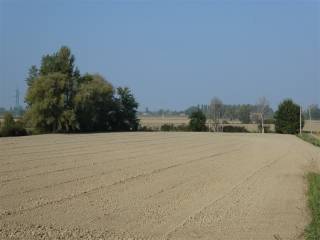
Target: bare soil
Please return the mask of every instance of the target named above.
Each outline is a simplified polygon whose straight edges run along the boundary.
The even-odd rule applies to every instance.
[[[45,135],[0,139],[0,239],[175,239],[296,239],[303,239],[303,232],[310,219],[306,199],[307,183],[305,175],[310,169],[320,170],[320,149],[313,146],[293,136],[266,134],[160,133],[126,133],[59,135]]]

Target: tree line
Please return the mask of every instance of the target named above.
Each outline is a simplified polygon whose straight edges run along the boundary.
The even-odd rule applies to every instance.
[[[137,116],[137,112],[138,104],[130,89],[126,87],[120,87],[116,88],[102,76],[98,74],[80,74],[79,70],[75,65],[75,58],[68,47],[62,46],[57,52],[43,56],[40,67],[33,65],[29,70],[26,80],[28,87],[25,99],[27,105],[24,113],[23,120],[26,126],[40,133],[52,133],[61,132],[65,133],[76,132],[121,131],[134,131],[138,129],[139,122]]]
[[[5,116],[5,120],[0,129],[0,135],[22,135],[27,131],[23,130],[24,126],[38,133],[52,133],[61,132],[65,133],[78,132],[123,131],[138,131],[139,123],[137,116],[138,104],[130,89],[126,87],[115,87],[102,76],[98,74],[81,74],[79,69],[75,66],[75,58],[68,47],[62,46],[56,53],[43,55],[39,68],[34,65],[30,67],[26,81],[28,87],[25,101],[27,105],[23,115],[23,121],[15,122],[10,114]],[[184,111],[190,118],[189,128],[181,128],[193,131],[219,131],[224,120],[239,120],[244,123],[258,122],[262,133],[265,129],[264,124],[269,120],[275,121],[276,131],[280,133],[296,133],[300,123],[297,126],[297,119],[300,120],[300,107],[289,99],[280,104],[278,110],[274,113],[265,98],[259,99],[256,105],[245,104],[241,105],[231,105],[225,104],[215,96],[210,103],[191,107]],[[309,115],[320,118],[320,110],[317,105],[313,105],[303,114],[303,118]],[[160,110],[158,114],[173,113],[182,113],[177,111],[168,111]],[[145,113],[151,113],[147,108]],[[165,127],[170,130],[170,125]]]
[[[280,103],[277,110],[273,115],[273,121],[275,125],[275,129],[276,133],[287,134],[298,134],[300,131],[300,127],[303,128],[304,124],[304,117],[302,113],[300,117],[300,106],[292,101],[291,99],[286,99]],[[211,127],[209,121],[209,128],[207,125],[207,118],[205,112],[200,108],[195,108],[189,116],[190,119],[189,124],[189,128],[193,131],[219,131],[219,127],[215,126]],[[264,115],[268,109],[266,99],[262,97],[259,101],[256,108],[257,112],[257,117],[261,119],[261,124],[260,128],[262,133],[266,130],[264,125],[265,121]],[[210,108],[213,113],[211,112],[209,116],[213,116],[212,123],[222,127],[224,126],[217,121],[220,119],[215,116],[220,116],[222,106],[221,102],[220,102],[213,98],[212,105]],[[222,129],[222,131],[226,131],[231,132],[235,131],[241,132],[245,132],[245,128],[228,126],[228,129]]]

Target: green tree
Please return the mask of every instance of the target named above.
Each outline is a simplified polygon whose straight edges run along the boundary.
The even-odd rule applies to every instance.
[[[205,131],[207,130],[206,123],[206,117],[202,111],[198,109],[197,111],[192,112],[189,118],[189,127],[191,131],[196,131],[200,132],[201,131]]]
[[[66,107],[67,102],[66,99],[66,93],[68,86],[68,78],[66,74],[58,73],[50,73],[47,75],[42,75],[36,79],[27,91],[26,100],[28,104],[27,113],[27,118],[32,124],[35,128],[41,131],[46,132],[67,132],[74,131],[77,127],[76,119],[75,114],[73,110]]]
[[[66,107],[70,109],[73,108],[73,100],[80,76],[79,70],[74,66],[75,58],[70,49],[66,46],[62,46],[59,51],[51,55],[46,55],[42,57],[41,65],[40,70],[40,75],[43,76],[48,75],[52,73],[58,73],[65,74],[66,78],[65,97]]]
[[[75,58],[68,47],[63,46],[54,54],[43,56],[39,72],[35,67],[31,67],[28,79],[29,86],[26,97],[27,109],[25,119],[27,119],[30,126],[41,132],[103,131],[137,130],[139,121],[136,116],[138,104],[133,95],[128,88],[118,88],[116,92],[111,85],[102,76],[86,74],[81,76],[79,71],[74,65]]]
[[[135,131],[137,130],[139,125],[139,121],[137,117],[137,112],[138,104],[134,96],[131,92],[129,88],[125,87],[123,88],[118,86],[117,91],[117,96],[115,100],[116,102],[116,119],[117,123],[114,122],[115,128],[115,130],[122,131]]]
[[[113,94],[114,94],[113,86],[105,80],[102,76],[98,75],[92,75],[86,74],[81,80],[81,82],[74,100],[75,102],[75,110],[80,130],[85,132],[96,131],[109,131],[113,130],[113,124],[114,104]]]
[[[239,119],[242,123],[246,124],[250,123],[250,117],[251,109],[249,105],[241,105],[239,108]]]
[[[28,75],[26,79],[26,81],[29,88],[35,80],[37,77],[38,79],[39,73],[39,71],[35,65],[32,65],[29,70]]]
[[[55,73],[58,72],[64,74],[65,74],[69,77],[73,76],[75,69],[74,64],[75,58],[71,51],[68,47],[64,46],[62,46],[59,50],[58,52],[54,53],[51,55],[48,54],[43,56],[42,58],[40,70],[40,74],[43,75],[47,75],[51,73]]]
[[[295,134],[299,133],[300,123],[300,109],[299,105],[295,104],[291,99],[287,99],[282,102],[279,106],[277,111],[276,112],[274,117],[275,121],[275,129],[277,133],[290,134]],[[302,116],[302,128],[304,124],[304,119]]]

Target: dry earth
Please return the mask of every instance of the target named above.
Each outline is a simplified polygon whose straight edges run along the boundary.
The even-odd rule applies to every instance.
[[[320,149],[312,146],[293,136],[264,134],[162,133],[125,133],[69,135],[45,135],[15,138],[0,138],[0,239],[187,239],[302,239],[304,229],[309,220],[306,204],[306,181],[304,177],[306,171],[320,169]]]

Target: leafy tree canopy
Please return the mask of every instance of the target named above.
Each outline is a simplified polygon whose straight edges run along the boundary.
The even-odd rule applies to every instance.
[[[190,119],[189,123],[189,127],[191,131],[199,131],[197,132],[205,131],[207,130],[206,123],[206,117],[202,111],[198,109],[197,111],[192,112],[189,118]]]
[[[55,54],[43,56],[39,72],[36,66],[31,66],[27,80],[29,86],[26,97],[27,109],[26,118],[33,127],[42,132],[66,132],[83,131],[87,132],[94,131],[122,131],[137,130],[138,126],[138,121],[136,116],[138,104],[133,95],[128,88],[118,88],[116,92],[112,85],[104,79],[101,75],[95,74],[86,74],[81,76],[79,71],[74,64],[75,58],[68,47],[63,46]]]
[[[291,99],[287,99],[282,102],[279,106],[277,111],[276,112],[274,117],[275,121],[275,129],[277,133],[290,134],[296,134],[299,132],[300,126],[300,106],[294,103]],[[304,124],[304,119],[302,116],[302,128]]]

